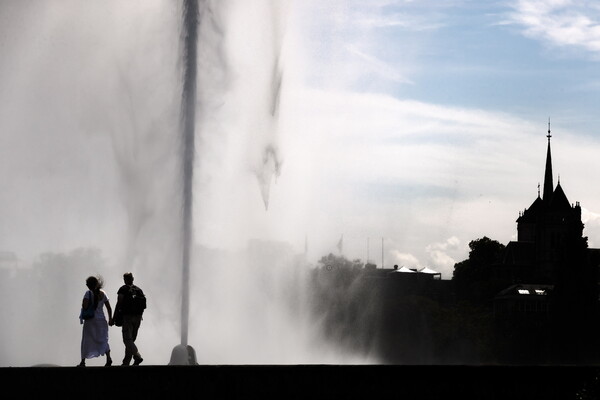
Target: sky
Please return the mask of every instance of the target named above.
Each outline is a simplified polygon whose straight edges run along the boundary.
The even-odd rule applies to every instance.
[[[505,244],[516,239],[516,217],[536,199],[538,183],[543,185],[547,123],[551,118],[554,180],[559,180],[571,202],[580,201],[590,246],[600,247],[600,189],[597,185],[600,116],[597,112],[600,96],[600,6],[592,1],[547,0],[497,1],[395,1],[312,1],[260,2],[259,8],[231,0],[222,17],[228,26],[223,37],[227,74],[213,67],[211,81],[223,79],[226,94],[210,98],[230,130],[257,124],[256,80],[260,84],[261,62],[271,57],[264,48],[278,46],[282,85],[275,139],[282,169],[269,188],[269,208],[265,212],[256,182],[231,184],[228,178],[256,162],[240,156],[255,139],[211,139],[199,128],[199,147],[223,146],[209,154],[199,150],[195,225],[197,243],[208,247],[243,246],[251,238],[288,241],[314,264],[329,251],[339,255],[338,245],[343,236],[342,255],[390,267],[395,264],[436,269],[450,280],[454,263],[467,258],[469,241],[486,236]],[[43,251],[65,251],[82,246],[97,246],[109,253],[132,252],[130,242],[115,239],[115,232],[139,230],[146,217],[173,207],[155,194],[168,186],[166,174],[174,165],[156,166],[177,150],[162,136],[176,116],[177,86],[168,76],[177,69],[177,11],[158,0],[139,7],[111,2],[49,2],[43,5],[8,0],[0,4],[0,148],[2,191],[0,195],[0,250],[13,252],[26,262]],[[256,33],[265,26],[265,3],[279,9],[282,24],[263,35]],[[219,109],[219,104],[236,105],[239,118]],[[145,132],[141,135],[119,135],[125,125]],[[141,180],[139,171],[160,171]],[[169,107],[157,105],[159,99],[168,99]]]
[[[598,63],[600,59],[600,5],[590,1],[412,1],[346,1],[312,2],[303,8],[308,35],[302,38],[303,50],[310,55],[302,71],[311,117],[316,115],[321,144],[328,149],[325,156],[314,161],[330,172],[322,181],[342,197],[328,200],[340,206],[323,217],[335,220],[349,257],[359,257],[389,267],[394,264],[438,269],[446,280],[451,278],[453,263],[467,258],[469,241],[486,236],[505,244],[516,239],[516,217],[537,197],[537,185],[543,183],[549,117],[551,121],[554,185],[559,180],[571,202],[580,201],[590,246],[600,246],[599,193],[593,184],[597,171],[600,82]]]

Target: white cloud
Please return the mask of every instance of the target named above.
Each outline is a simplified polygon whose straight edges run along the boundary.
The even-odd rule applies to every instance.
[[[588,236],[588,243],[589,247],[594,248],[600,248],[600,213],[592,211],[582,206],[582,221],[584,224],[584,236]]]
[[[597,213],[582,207],[582,222],[585,224],[600,224],[600,213]]]
[[[432,263],[434,269],[438,268],[446,270],[451,270],[456,262],[454,259],[444,252],[439,250],[430,251],[429,256]]]
[[[427,246],[427,250],[430,251],[440,251],[455,250],[459,247],[460,243],[460,239],[455,236],[453,236],[442,242],[439,242],[433,243]]]
[[[422,267],[418,259],[413,255],[409,253],[404,253],[397,250],[394,250],[390,252],[392,256],[392,263],[400,267],[405,266],[409,268],[420,268]]]
[[[451,275],[454,265],[458,261],[451,254],[461,255],[461,250],[460,246],[461,242],[459,238],[455,236],[453,236],[444,241],[433,243],[426,246],[426,251],[428,254],[429,260],[433,268],[444,272]]]
[[[514,11],[509,16],[509,20],[513,23],[523,27],[523,34],[529,37],[540,40],[548,44],[559,47],[581,49],[592,54],[596,57],[600,57],[600,8],[592,2],[580,2],[569,0],[519,0],[513,5]]]

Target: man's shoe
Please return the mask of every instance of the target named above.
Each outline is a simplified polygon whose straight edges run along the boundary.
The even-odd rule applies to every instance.
[[[139,365],[143,362],[143,358],[141,357],[137,358],[135,358],[134,361],[133,365],[135,366]]]

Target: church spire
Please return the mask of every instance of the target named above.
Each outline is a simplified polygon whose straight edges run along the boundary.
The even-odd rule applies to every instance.
[[[543,200],[549,200],[552,195],[553,191],[553,181],[552,168],[551,153],[550,140],[551,136],[550,121],[549,117],[548,124],[548,132],[547,137],[548,139],[547,154],[545,172],[544,183],[543,196]]]

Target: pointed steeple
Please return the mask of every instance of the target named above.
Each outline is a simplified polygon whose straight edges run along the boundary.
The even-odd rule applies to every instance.
[[[552,169],[551,152],[550,141],[551,135],[550,122],[549,118],[548,125],[548,132],[547,136],[548,140],[547,153],[544,182],[543,195],[543,200],[550,200],[553,192],[553,178]]]

